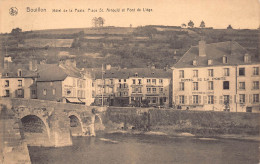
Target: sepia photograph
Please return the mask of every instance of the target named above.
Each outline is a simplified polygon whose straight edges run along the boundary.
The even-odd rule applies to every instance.
[[[260,164],[260,72],[260,0],[117,0],[0,0],[0,164],[174,164]]]

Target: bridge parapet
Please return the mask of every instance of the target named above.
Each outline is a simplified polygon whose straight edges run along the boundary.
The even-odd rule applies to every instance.
[[[4,98],[0,98],[0,104],[6,107],[6,109],[10,111],[14,114],[14,118],[18,121],[27,116],[31,116],[32,115],[38,117],[43,123],[46,128],[47,133],[49,138],[49,142],[41,146],[66,146],[72,144],[71,137],[71,120],[70,116],[73,116],[74,120],[76,118],[79,120],[81,131],[77,133],[77,135],[84,136],[88,135],[93,136],[95,135],[94,125],[95,119],[95,112],[92,110],[95,109],[94,111],[104,111],[104,108],[93,106],[88,106],[75,104],[71,104],[58,102],[41,100],[33,99],[22,99],[18,98],[16,99]]]

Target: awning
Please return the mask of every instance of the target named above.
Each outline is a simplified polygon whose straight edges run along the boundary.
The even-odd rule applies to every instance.
[[[81,101],[77,98],[65,98],[67,103],[73,103],[78,104],[82,104],[85,103]]]

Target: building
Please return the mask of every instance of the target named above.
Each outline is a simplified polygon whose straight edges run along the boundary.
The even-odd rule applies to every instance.
[[[173,103],[182,109],[201,110],[227,111],[238,112],[258,112],[260,107],[259,102],[259,80],[260,82],[259,69],[260,65],[259,58],[249,55],[247,51],[240,45],[236,42],[232,41],[207,44],[203,41],[200,41],[198,46],[194,46],[190,48],[176,64],[172,67],[173,71]]]
[[[146,100],[149,106],[170,106],[172,98],[171,97],[171,71],[162,69],[148,68],[134,68],[128,69],[112,68],[109,64],[103,72],[103,79],[101,70],[95,70],[94,96],[97,104],[101,105],[103,100],[103,105],[120,106],[127,106],[131,105],[140,106]]]
[[[39,75],[37,82],[37,97],[38,99],[54,101],[60,101],[69,103],[73,103],[90,105],[92,102],[92,80],[89,74],[86,73],[86,71],[77,69],[75,61],[65,60],[67,61],[62,62],[58,64],[43,64],[38,66],[37,72]]]
[[[27,65],[11,63],[8,63],[2,71],[0,77],[1,75],[0,82],[0,96],[3,97],[20,98],[35,99],[36,97],[36,85],[37,73],[30,69]]]

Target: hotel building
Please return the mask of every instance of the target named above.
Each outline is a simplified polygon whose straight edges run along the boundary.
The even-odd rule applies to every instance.
[[[260,65],[259,58],[249,55],[247,51],[240,45],[236,42],[231,41],[208,44],[204,41],[200,41],[198,46],[194,46],[190,48],[176,64],[172,67],[173,71],[173,104],[183,109],[198,110],[228,111],[235,112],[259,112],[260,105],[259,102],[259,93],[260,95],[259,84],[260,79],[259,70]]]
[[[132,104],[139,105],[144,101],[142,100],[147,100],[149,106],[170,106],[172,98],[171,97],[171,71],[169,70],[150,68],[134,68],[126,69],[112,68],[109,64],[103,72],[103,80],[102,77],[101,70],[95,71],[95,75],[94,94],[96,104],[102,105],[102,98],[104,101],[104,105],[119,106],[128,106]]]

